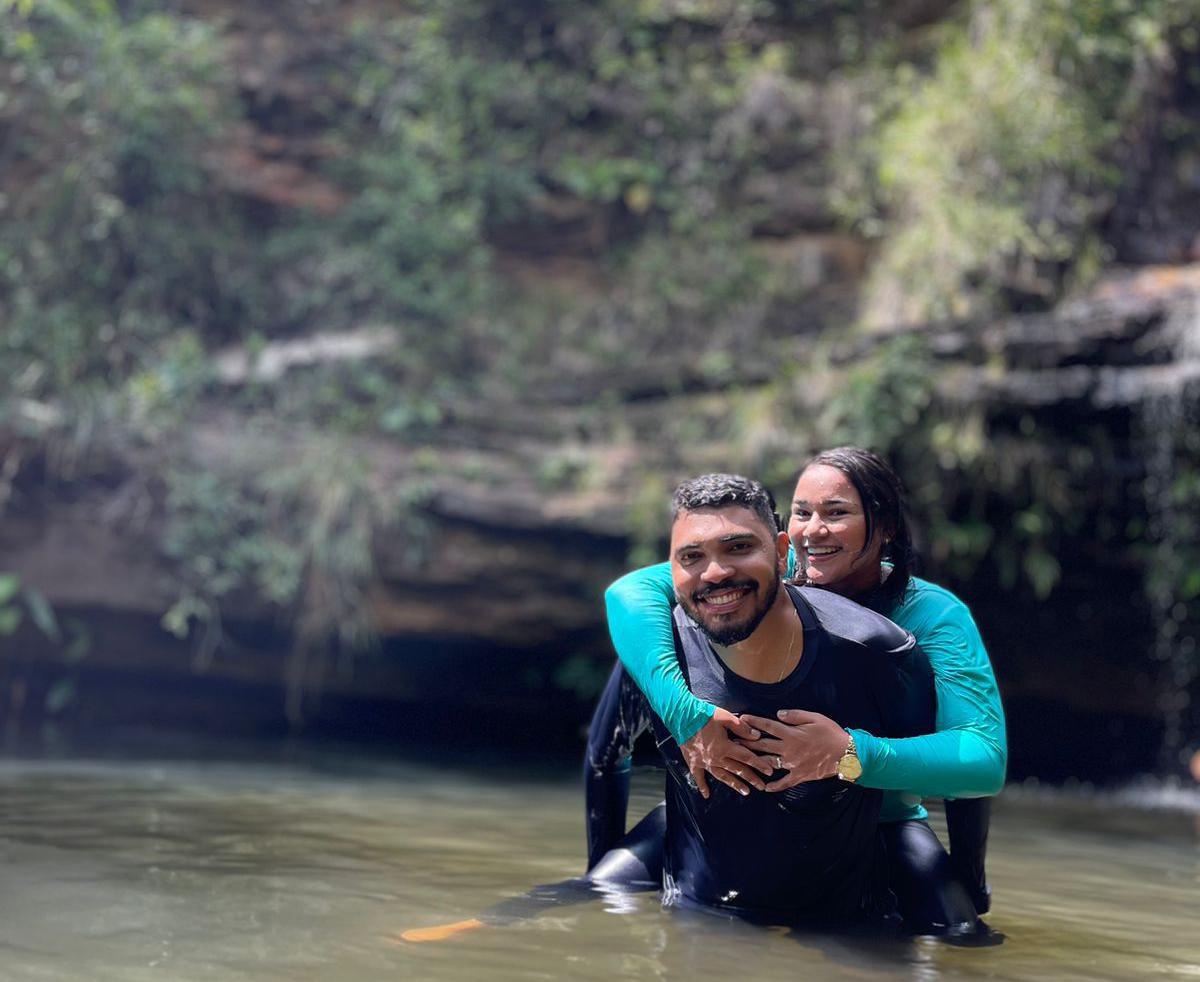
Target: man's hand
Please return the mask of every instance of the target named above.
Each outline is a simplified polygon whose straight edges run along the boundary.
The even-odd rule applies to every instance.
[[[740,794],[747,795],[751,787],[763,791],[767,786],[759,775],[770,776],[773,772],[770,762],[732,739],[730,733],[746,741],[755,741],[760,733],[736,715],[717,706],[711,719],[695,734],[680,747],[697,789],[704,798],[710,797],[705,771]]]
[[[759,728],[764,735],[752,743],[754,749],[779,768],[789,770],[789,775],[764,786],[766,791],[784,791],[802,782],[836,776],[838,762],[846,750],[849,738],[846,730],[834,721],[821,714],[800,710],[780,710],[778,721],[746,714],[741,717],[742,722]]]

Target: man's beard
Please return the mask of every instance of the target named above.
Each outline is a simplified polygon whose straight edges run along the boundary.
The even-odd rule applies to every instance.
[[[752,580],[729,582],[695,591],[687,598],[677,597],[684,609],[700,627],[710,641],[723,646],[736,644],[748,638],[757,628],[771,608],[778,594],[782,582],[777,569],[772,581],[759,603],[738,621],[722,620],[716,623],[710,622],[701,602],[706,595],[741,588],[749,588],[754,598],[759,599],[758,583]]]

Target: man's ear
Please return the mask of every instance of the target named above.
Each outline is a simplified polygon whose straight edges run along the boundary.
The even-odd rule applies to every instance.
[[[777,559],[782,567],[782,572],[786,572],[790,539],[786,532],[781,531],[777,535],[776,547],[777,551]]]

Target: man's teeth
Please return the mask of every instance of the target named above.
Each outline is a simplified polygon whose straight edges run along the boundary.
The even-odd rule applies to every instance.
[[[720,594],[710,594],[704,598],[704,602],[714,605],[720,605],[732,602],[737,599],[742,595],[743,591],[739,590]]]

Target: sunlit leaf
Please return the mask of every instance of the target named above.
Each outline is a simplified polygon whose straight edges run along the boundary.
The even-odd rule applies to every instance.
[[[0,607],[0,636],[7,636],[13,634],[20,625],[23,618],[23,612],[18,608],[10,606]]]
[[[0,575],[0,605],[10,601],[16,596],[20,589],[20,578],[15,574],[5,573]]]
[[[30,587],[26,587],[23,592],[24,598],[32,620],[41,632],[47,637],[55,641],[59,640],[60,636],[59,626],[52,607],[41,592]]]
[[[45,711],[52,716],[60,713],[73,702],[76,696],[77,687],[74,679],[66,678],[57,681],[51,686],[46,695],[44,703]]]

